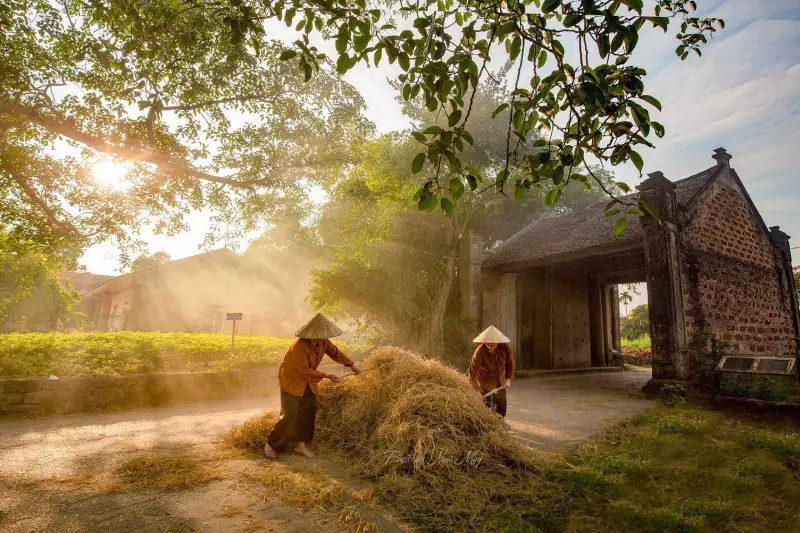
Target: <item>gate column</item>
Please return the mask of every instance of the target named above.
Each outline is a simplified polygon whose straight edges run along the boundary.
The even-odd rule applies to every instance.
[[[676,186],[660,172],[654,172],[638,188],[642,199],[657,208],[660,220],[655,219],[648,213],[643,217],[644,243],[653,363],[653,379],[686,379],[684,356],[686,349],[685,322],[681,282],[678,238]]]

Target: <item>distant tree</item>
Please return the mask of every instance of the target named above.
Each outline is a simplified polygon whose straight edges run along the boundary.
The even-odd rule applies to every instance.
[[[47,330],[58,328],[78,316],[72,309],[79,301],[79,296],[72,286],[69,280],[59,278],[58,273],[75,262],[75,250],[49,249],[43,244],[21,239],[19,235],[13,235],[0,229],[0,327],[16,329]]]
[[[321,242],[331,254],[328,264],[312,271],[310,298],[312,305],[332,313],[347,314],[364,330],[379,340],[412,347],[434,356],[444,354],[449,334],[454,339],[461,337],[457,288],[458,245],[470,230],[475,230],[491,243],[502,241],[543,213],[546,197],[552,189],[537,186],[518,201],[491,190],[479,194],[455,179],[450,181],[451,193],[459,202],[449,205],[449,218],[426,215],[406,199],[435,173],[431,165],[416,174],[409,173],[404,163],[419,148],[402,134],[391,134],[360,146],[359,162],[333,183],[328,203],[323,207],[319,225]],[[505,93],[495,85],[477,92],[474,102],[475,145],[464,149],[464,159],[475,168],[486,169],[502,165],[506,143],[497,141],[503,134],[502,124],[492,119],[492,115]],[[597,188],[589,192],[575,183],[563,188],[562,201],[552,209],[563,210],[601,199],[604,193]],[[406,103],[405,110],[415,123],[433,119],[426,108]],[[610,176],[595,169],[609,190],[615,190]]]
[[[631,340],[636,339],[646,334],[649,334],[649,310],[647,304],[642,304],[633,309],[627,316],[622,318],[620,326],[621,330],[621,336]]]
[[[627,315],[628,313],[627,308],[628,304],[632,301],[633,298],[630,291],[627,289],[625,290],[619,294],[619,301],[624,305],[625,309],[625,314]]]
[[[800,296],[800,266],[795,266],[797,267],[793,267],[793,272],[795,283],[795,287],[797,290],[799,298]]]
[[[158,251],[151,255],[143,254],[134,259],[131,264],[131,270],[132,272],[168,263],[172,260],[170,255],[167,253],[162,251]]]

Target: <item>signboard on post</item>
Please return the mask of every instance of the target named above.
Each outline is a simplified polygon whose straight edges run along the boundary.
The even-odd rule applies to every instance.
[[[238,320],[242,320],[243,313],[239,312],[240,313],[226,313],[226,320],[233,321],[232,328],[232,341],[231,348],[233,352],[235,345],[235,341],[236,323]]]

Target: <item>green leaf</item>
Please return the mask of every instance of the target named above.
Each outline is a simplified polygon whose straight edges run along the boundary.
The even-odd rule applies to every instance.
[[[629,214],[637,216],[644,216],[644,212],[642,210],[635,208],[631,208],[626,211]]]
[[[369,34],[364,34],[360,35],[356,35],[353,39],[353,43],[354,49],[358,52],[363,51],[367,46],[371,37]]]
[[[349,57],[346,55],[341,55],[337,60],[336,69],[339,74],[345,74],[349,69]]]
[[[424,166],[426,154],[424,152],[416,155],[412,163],[412,173],[416,174],[420,172]]]
[[[604,215],[607,218],[609,218],[621,212],[620,209],[612,209],[607,211],[606,211]]]
[[[471,145],[474,145],[474,141],[472,136],[469,132],[465,131],[461,131],[461,136],[465,141]]]
[[[460,121],[462,114],[461,110],[456,110],[452,112],[448,118],[448,124],[450,127],[454,127]]]
[[[449,183],[449,187],[448,188],[452,196],[454,201],[458,201],[458,200],[466,190],[461,179],[457,178],[452,178]]]
[[[514,199],[518,201],[520,201],[524,200],[526,189],[522,186],[518,186],[516,187],[515,188],[514,195]]]
[[[398,56],[398,62],[400,66],[404,71],[408,71],[410,67],[410,63],[409,56],[405,53],[400,53]]]
[[[662,111],[662,106],[660,102],[655,98],[653,96],[647,95],[642,95],[640,98],[655,107],[658,111]]]
[[[643,161],[641,156],[635,151],[631,151],[630,156],[631,160],[639,171],[641,176],[643,166]]]
[[[614,223],[613,227],[613,231],[614,235],[619,235],[624,232],[627,227],[628,223],[628,219],[624,217],[619,219]]]
[[[478,184],[477,178],[473,175],[469,174],[466,178],[469,186],[472,191],[476,191]]]
[[[561,0],[545,0],[541,10],[545,13],[550,13],[556,10],[561,4]]]
[[[382,57],[382,49],[379,49],[375,51],[374,56],[374,65],[377,67],[379,64]]]
[[[537,64],[538,68],[541,68],[546,64],[548,57],[547,51],[543,50],[542,50],[539,55]]]
[[[516,131],[521,131],[522,127],[524,123],[525,116],[523,111],[518,109],[514,114],[513,119],[513,124]]]
[[[496,108],[492,114],[492,119],[497,118],[495,117],[505,109],[509,107],[509,103],[503,103]]]
[[[558,186],[549,191],[545,198],[545,203],[547,206],[551,206],[558,202],[561,196],[562,189],[561,186]]]
[[[281,54],[279,58],[282,62],[283,61],[289,60],[297,56],[297,52],[294,50],[286,50],[281,53]]]
[[[515,35],[510,48],[510,55],[509,59],[512,61],[517,58],[521,50],[521,45],[522,41],[519,35]]]
[[[629,186],[624,182],[619,181],[615,182],[615,183],[623,192],[628,193],[630,190]]]
[[[421,133],[417,131],[412,131],[411,134],[416,140],[422,143],[426,143],[427,141],[426,137]]]
[[[660,214],[658,208],[643,199],[640,198],[639,203],[641,207],[655,219],[660,222]]]
[[[449,219],[453,216],[454,207],[452,202],[447,198],[441,198],[440,203],[441,208]]]
[[[433,135],[441,133],[442,131],[441,127],[433,125],[425,129],[422,133],[428,135]]]

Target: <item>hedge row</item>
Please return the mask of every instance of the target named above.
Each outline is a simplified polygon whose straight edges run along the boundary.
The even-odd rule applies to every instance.
[[[231,351],[231,338],[228,334],[205,333],[173,333],[127,332],[85,333],[22,333],[0,334],[0,378],[15,378],[38,377],[53,375],[60,376],[113,375],[136,373],[148,373],[239,370],[277,365],[294,339],[243,335],[236,338],[235,350]],[[359,345],[337,342],[338,346],[347,353],[364,349]]]

